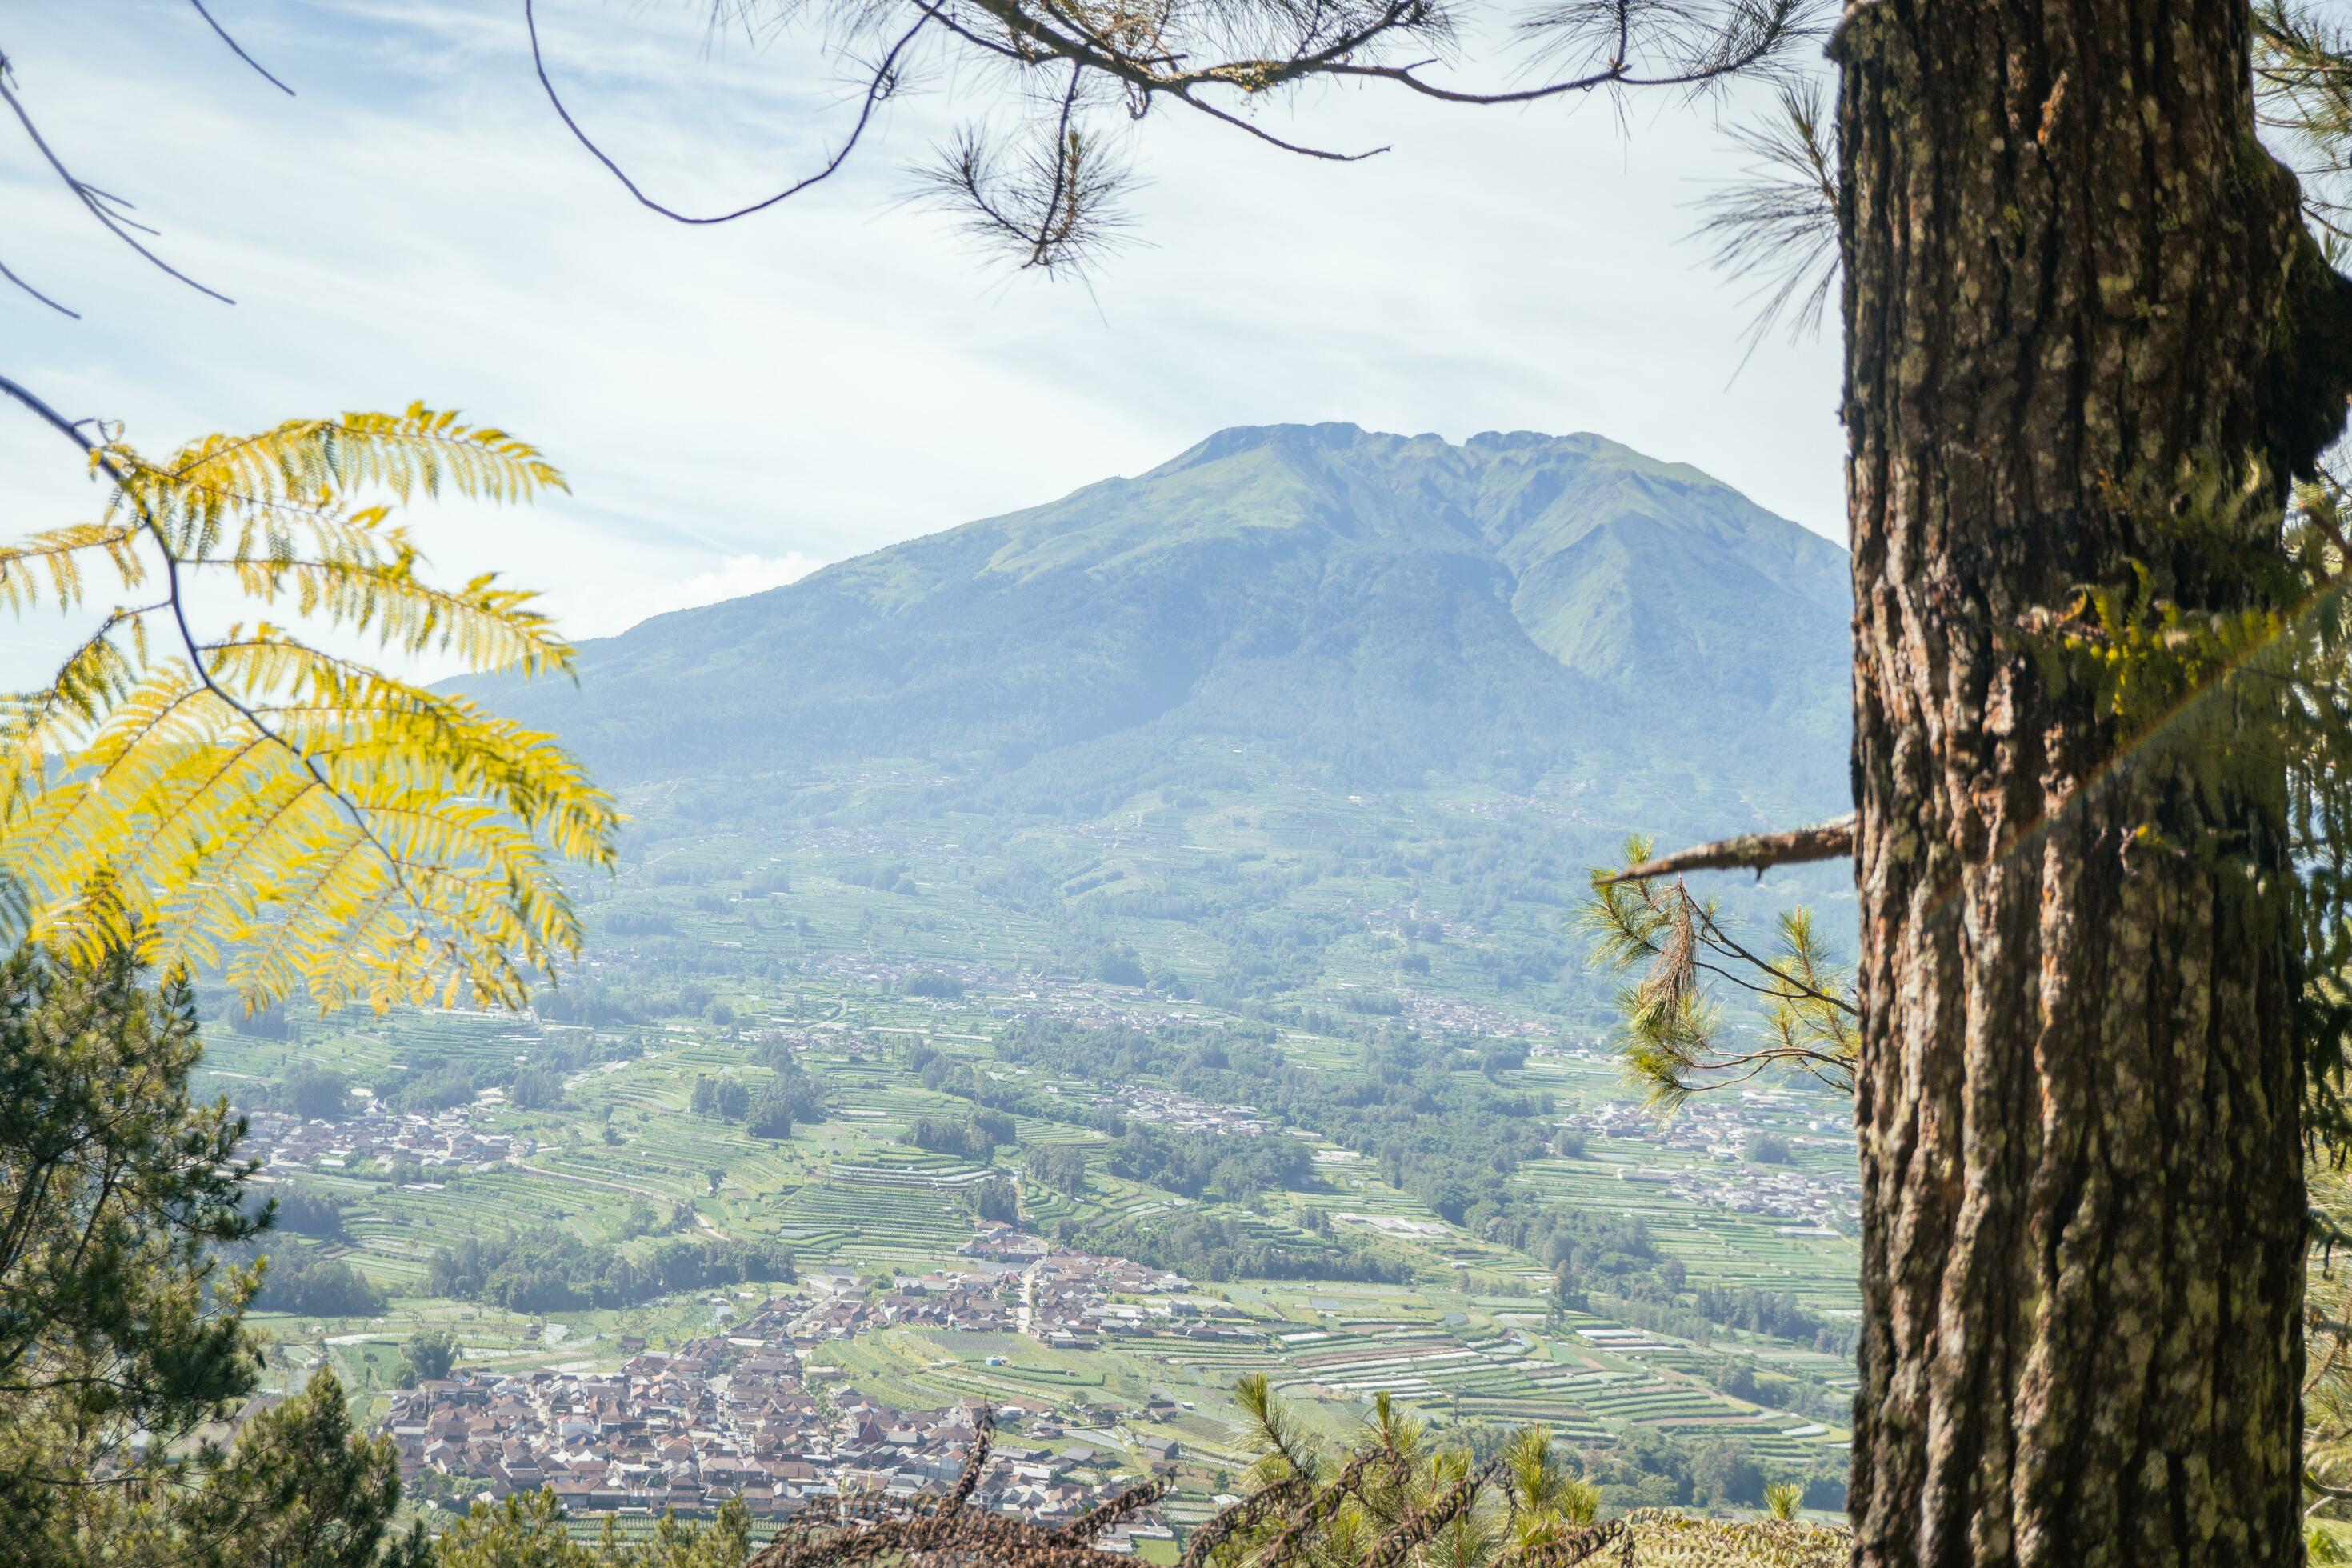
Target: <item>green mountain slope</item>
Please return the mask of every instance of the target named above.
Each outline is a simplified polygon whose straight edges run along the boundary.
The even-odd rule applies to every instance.
[[[1409,786],[1439,778],[1580,778],[1652,798],[1700,777],[1764,814],[1832,805],[1843,791],[1848,595],[1844,552],[1691,468],[1659,462],[1595,436],[1481,435],[1462,445],[1328,425],[1228,429],[1143,476],[1101,481],[1051,504],[947,531],[843,563],[774,592],[661,617],[583,649],[579,690],[510,689],[496,700],[564,737],[614,781],[770,780],[874,759],[924,760],[972,790],[1085,813],[1236,756],[1336,786]]]

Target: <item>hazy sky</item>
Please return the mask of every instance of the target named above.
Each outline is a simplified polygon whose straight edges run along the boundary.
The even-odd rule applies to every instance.
[[[1327,419],[1459,439],[1484,429],[1591,430],[1711,471],[1807,527],[1842,537],[1834,344],[1766,342],[1738,377],[1743,289],[1706,271],[1690,204],[1739,165],[1713,107],[1635,99],[1622,124],[1606,103],[1465,111],[1339,89],[1315,90],[1273,120],[1339,145],[1395,145],[1354,166],[1309,163],[1163,110],[1140,129],[1137,240],[1084,288],[1007,270],[973,254],[947,218],[910,203],[908,167],[983,101],[942,91],[900,102],[845,176],[769,213],[722,228],[685,228],[642,210],[567,137],[532,79],[518,0],[210,0],[215,15],[299,94],[288,100],[234,60],[181,0],[0,0],[0,35],[24,101],[82,176],[137,204],[165,256],[240,301],[218,306],[146,269],[82,217],[18,137],[0,134],[0,260],[84,313],[75,323],[0,289],[0,367],[74,414],[120,418],[149,447],[296,415],[426,401],[460,407],[537,440],[571,476],[575,492],[530,512],[416,519],[438,565],[541,585],[579,636],[612,632],[652,613],[769,586],[821,563],[1152,466],[1223,426]],[[681,205],[734,204],[809,168],[846,121],[842,80],[803,44],[709,38],[701,0],[543,0],[541,21],[573,106],[646,183]],[[13,532],[85,516],[91,491],[56,436],[0,406],[5,526]]]

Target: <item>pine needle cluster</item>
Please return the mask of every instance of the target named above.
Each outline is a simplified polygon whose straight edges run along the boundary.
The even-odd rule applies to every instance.
[[[1738,938],[1714,900],[1696,899],[1682,878],[1626,877],[1616,869],[1596,869],[1581,918],[1599,963],[1619,973],[1641,970],[1640,979],[1619,993],[1617,1008],[1625,1024],[1624,1053],[1630,1075],[1646,1088],[1654,1103],[1672,1108],[1700,1090],[1740,1080],[1775,1066],[1795,1067],[1843,1092],[1852,1092],[1859,1053],[1859,1014],[1849,974],[1831,958],[1809,909],[1794,909],[1779,917],[1773,951],[1759,954]],[[1748,994],[1762,1010],[1768,1034],[1752,1043],[1738,1035],[1745,1021],[1729,1017],[1713,993],[1719,986]],[[1624,868],[1639,867],[1652,858],[1651,843],[1638,836],[1626,843]]]
[[[564,481],[535,448],[510,435],[415,405],[402,412],[290,421],[247,437],[211,436],[152,460],[110,430],[84,442],[108,496],[98,518],[0,547],[0,609],[89,615],[93,622],[48,684],[0,705],[0,858],[16,931],[84,963],[115,950],[163,966],[216,968],[256,1007],[300,993],[325,1009],[360,1001],[516,1005],[582,942],[578,918],[551,871],[551,856],[609,867],[620,818],[611,800],[551,738],[383,668],[364,654],[457,662],[469,672],[571,673],[573,651],[526,593],[486,574],[455,585],[436,583],[393,508],[420,496],[521,503]],[[200,628],[202,611],[232,595],[250,616]]]

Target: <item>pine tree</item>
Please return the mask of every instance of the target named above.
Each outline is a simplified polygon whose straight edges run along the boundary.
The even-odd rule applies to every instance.
[[[16,1544],[38,1542],[66,1563],[84,1521],[197,1463],[184,1452],[200,1428],[228,1412],[252,1389],[257,1356],[239,1319],[261,1270],[224,1266],[219,1253],[258,1236],[268,1217],[244,1200],[252,1165],[235,1154],[244,1126],[223,1104],[194,1104],[187,1082],[199,1054],[193,994],[184,978],[151,991],[125,954],[78,968],[26,949],[0,963],[0,1510]]]
[[[368,1436],[353,1429],[341,1386],[331,1372],[316,1372],[301,1394],[256,1415],[239,1432],[231,1454],[195,1487],[164,1510],[151,1550],[153,1561],[183,1563],[189,1568],[430,1568],[434,1553],[420,1524],[400,1529],[394,1518],[402,1494],[395,1445],[389,1436]]]
[[[2308,717],[2349,732],[2336,681],[2301,715],[2259,687],[2313,622],[2331,623],[2345,551],[2281,504],[2343,428],[2352,377],[2352,289],[2312,236],[2337,217],[2261,144],[2257,104],[2289,138],[2344,125],[2341,53],[2287,6],[2168,0],[2101,0],[2030,12],[1969,0],[1864,0],[1831,32],[1834,104],[1795,88],[1774,128],[1750,140],[1766,173],[1709,220],[1725,256],[1798,316],[1834,296],[1842,326],[1855,630],[1854,822],[1752,841],[1724,857],[1746,864],[1850,854],[1862,900],[1857,1003],[1839,1018],[1804,994],[1801,947],[1783,956],[1784,1049],[1855,1075],[1864,1175],[1864,1315],[1852,1496],[1861,1565],[2284,1562],[2300,1552],[2297,1447],[2306,1083],[2342,1074],[2345,1005],[2304,984],[2313,953],[2346,962],[2338,773],[2292,771]],[[1545,12],[1552,66],[1510,94],[1465,84],[1424,41],[1452,18],[1432,5],[1097,12],[1009,0],[947,18],[926,5],[856,7],[853,30],[879,58],[856,128],[816,178],[831,172],[927,47],[971,49],[1039,82],[1033,145],[1013,156],[977,131],[951,146],[934,188],[1027,267],[1084,266],[1117,235],[1118,168],[1093,124],[1115,110],[1199,112],[1274,140],[1245,115],[1258,94],[1328,79],[1485,104],[1769,71],[1811,20],[1798,6],[1606,0]],[[1672,1079],[1681,1000],[1659,994],[1656,1067]]]
[[[269,1230],[273,1208],[248,1201],[253,1164],[235,1153],[245,1125],[225,1104],[192,1101],[187,1081],[200,1054],[192,991],[182,975],[151,987],[132,958],[119,951],[84,966],[25,948],[0,966],[0,1563],[266,1568],[421,1568],[423,1543],[391,1526],[401,1490],[391,1442],[353,1434],[339,1385],[322,1372],[301,1395],[253,1416],[225,1453],[214,1428],[244,1408],[256,1389],[261,1351],[242,1319],[268,1260],[240,1268],[223,1260]]]

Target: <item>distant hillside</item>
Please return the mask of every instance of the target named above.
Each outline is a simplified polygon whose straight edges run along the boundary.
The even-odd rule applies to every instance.
[[[1596,436],[1483,435],[1461,444],[1325,425],[1227,429],[1139,478],[1106,479],[1046,506],[971,523],[845,562],[776,591],[656,619],[582,649],[580,689],[504,688],[497,701],[558,731],[616,784],[688,778],[740,780],[754,798],[803,771],[887,759],[935,763],[974,795],[1089,813],[1238,755],[1335,785],[1407,786],[1443,779],[1577,780],[1661,805],[1695,780],[1718,803],[1738,798],[1752,815],[1833,807],[1843,794],[1849,587],[1844,552],[1690,467],[1654,460]]]

